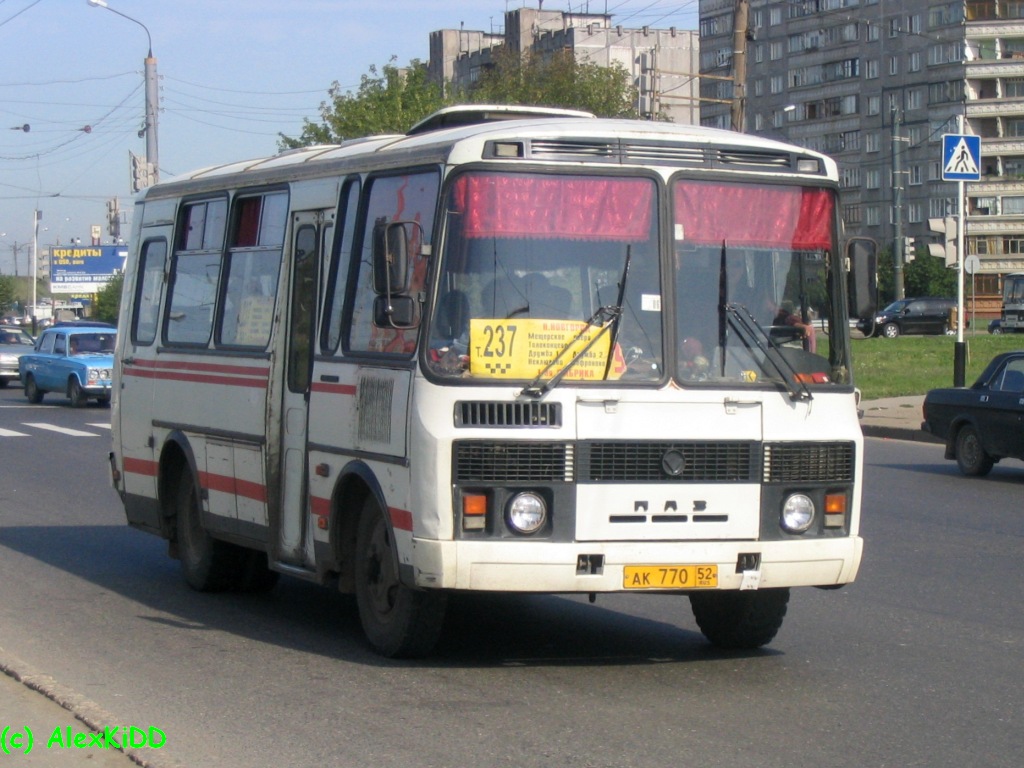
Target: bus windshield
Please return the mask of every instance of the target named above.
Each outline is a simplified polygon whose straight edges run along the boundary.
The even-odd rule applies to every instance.
[[[492,380],[533,380],[537,377],[582,383],[656,383],[671,375],[684,385],[708,386],[728,380],[741,385],[772,383],[789,387],[832,383],[843,378],[829,359],[827,333],[831,311],[828,271],[834,236],[834,194],[828,190],[775,185],[679,179],[671,186],[673,260],[663,265],[659,256],[659,185],[647,177],[561,175],[476,171],[460,175],[450,186],[446,201],[446,238],[436,297],[428,330],[427,365],[436,376]]]
[[[578,381],[659,380],[663,376],[661,304],[656,183],[649,178],[485,172],[464,173],[452,184],[446,200],[447,234],[439,286],[429,333],[428,364],[437,375],[500,380],[531,380],[547,367],[546,376]]]

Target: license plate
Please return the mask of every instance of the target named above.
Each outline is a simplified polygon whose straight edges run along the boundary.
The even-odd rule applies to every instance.
[[[718,586],[718,565],[705,564],[707,565],[628,565],[623,568],[623,589],[681,589],[714,588]]]

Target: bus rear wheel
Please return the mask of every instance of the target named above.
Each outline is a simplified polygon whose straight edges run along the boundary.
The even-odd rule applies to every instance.
[[[718,648],[734,650],[753,649],[766,645],[774,638],[781,626],[786,613],[790,593],[788,588],[758,590],[694,592],[690,594],[691,607],[700,630],[709,641]]]
[[[420,657],[430,654],[442,631],[446,600],[441,592],[415,589],[401,583],[398,570],[398,559],[392,531],[380,507],[372,497],[368,497],[362,508],[356,537],[355,590],[360,619],[366,637],[376,652],[387,657]]]

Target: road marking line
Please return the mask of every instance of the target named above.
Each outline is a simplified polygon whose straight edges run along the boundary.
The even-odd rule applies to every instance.
[[[80,437],[99,437],[96,434],[88,432],[61,427],[46,423],[23,423],[23,425],[39,429],[52,431],[71,436]]]
[[[108,423],[90,423],[86,425],[88,426],[101,429],[111,429],[111,425],[108,421]]]
[[[11,430],[0,428],[0,437],[28,437],[28,434],[18,432]]]

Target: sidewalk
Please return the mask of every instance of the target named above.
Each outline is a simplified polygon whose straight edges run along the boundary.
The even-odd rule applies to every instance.
[[[87,734],[80,737],[80,743],[87,744],[90,739],[89,734],[102,734],[105,728],[114,728],[103,712],[79,695],[65,689],[48,676],[36,673],[22,662],[9,656],[0,647],[0,764],[21,768],[51,768],[55,766],[88,766],[92,768],[128,768],[151,765],[144,750],[131,756],[116,749],[106,749],[96,746],[61,748],[53,738],[59,732],[59,741],[66,745],[68,734]],[[27,747],[31,731],[31,748]],[[62,701],[68,708],[57,702]]]
[[[935,437],[921,430],[923,395],[879,399],[861,402],[860,407],[862,415],[860,420],[864,436],[928,442],[939,442]]]

